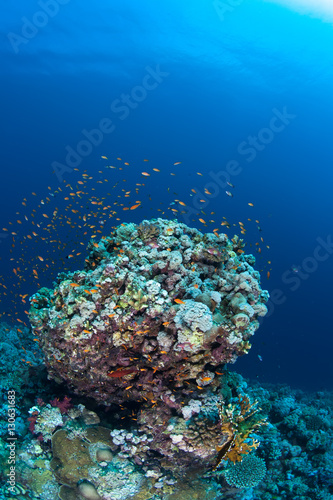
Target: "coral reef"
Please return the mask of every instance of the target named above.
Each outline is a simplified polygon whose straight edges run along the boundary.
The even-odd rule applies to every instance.
[[[42,288],[31,299],[30,320],[44,354],[49,377],[57,382],[65,382],[77,395],[89,397],[105,406],[137,404],[136,427],[130,430],[113,428],[110,438],[118,453],[111,463],[121,459],[144,468],[148,478],[154,479],[154,489],[163,489],[172,478],[166,473],[177,464],[179,472],[199,467],[211,469],[221,460],[237,461],[258,445],[252,434],[262,423],[246,395],[239,395],[235,387],[228,398],[229,407],[220,393],[221,386],[227,385],[220,370],[228,363],[232,363],[250,348],[249,340],[259,325],[258,318],[266,313],[267,292],[261,290],[259,276],[252,266],[253,258],[240,251],[238,240],[230,241],[225,235],[205,234],[178,222],[158,219],[139,224],[121,225],[111,235],[89,245],[90,252],[83,271],[59,275],[53,290]],[[89,438],[83,425],[66,428],[67,419],[71,417],[70,402],[54,400],[41,410],[34,408],[29,428],[47,443],[51,438],[53,458],[51,468],[64,487],[61,494],[64,499],[83,492],[67,490],[79,487],[80,479],[90,481],[80,488],[102,498],[100,483],[91,472],[94,465],[87,444]],[[60,456],[73,456],[61,449],[59,441],[67,448],[70,441],[74,456],[80,461],[80,476],[70,476],[73,464],[67,469]],[[104,485],[103,498],[107,498]]]
[[[85,395],[105,407],[117,405],[123,410],[132,406],[131,415],[135,423],[123,428],[102,426],[98,415],[81,404],[75,405],[71,398],[53,398],[48,405],[39,398],[30,411],[29,428],[35,437],[35,445],[23,447],[21,458],[25,464],[20,471],[22,487],[32,483],[35,496],[46,490],[54,492],[54,482],[61,483],[60,499],[88,498],[99,500],[162,498],[177,491],[177,483],[198,469],[212,471],[218,462],[238,461],[258,445],[253,435],[263,420],[243,390],[241,394],[231,378],[221,371],[227,363],[232,363],[250,348],[249,340],[259,326],[258,317],[265,315],[268,293],[260,289],[260,274],[253,269],[254,257],[245,255],[237,238],[230,242],[225,234],[204,234],[176,221],[156,219],[138,224],[120,225],[111,236],[90,243],[84,270],[59,275],[53,289],[41,288],[30,300],[29,318],[44,355],[49,378],[57,383],[63,382],[81,398]],[[35,484],[35,468],[32,464],[32,455],[38,456],[39,464],[48,463],[46,475],[42,464],[38,473],[44,482]]]
[[[214,372],[224,364],[235,362],[238,356],[248,352],[250,345],[249,340],[259,325],[258,318],[266,313],[267,292],[262,291],[259,282],[259,273],[252,268],[253,257],[236,253],[234,245],[240,242],[230,242],[225,235],[205,234],[176,221],[155,219],[138,224],[122,225],[111,235],[91,244],[85,270],[66,274],[60,274],[53,290],[42,288],[31,299],[30,320],[44,354],[49,377],[58,382],[64,381],[78,394],[88,396],[105,405],[130,401],[162,404],[170,408],[176,408],[184,398],[190,399],[190,392],[209,385],[218,386]]]
[[[121,500],[132,498],[143,499],[164,498],[170,494],[170,498],[177,498],[176,492],[183,488],[191,475],[194,481],[198,481],[198,471],[212,470],[219,442],[223,433],[220,407],[223,403],[219,391],[214,394],[210,388],[205,392],[196,394],[196,399],[192,399],[174,414],[165,406],[165,413],[161,415],[163,406],[141,409],[130,429],[113,427],[112,429],[101,426],[98,415],[81,404],[73,405],[69,403],[69,398],[59,401],[55,399],[48,405],[38,398],[38,404],[30,409],[29,414],[37,417],[33,422],[33,434],[38,436],[34,441],[26,441],[19,454],[18,477],[23,488],[30,486],[37,498],[42,498],[44,491],[53,491],[55,482],[60,483],[59,498],[65,500],[92,498],[103,500]],[[249,404],[239,404],[243,399],[239,397],[228,403],[228,407],[233,407],[238,420],[250,418]],[[234,393],[237,389],[229,375],[225,375],[224,385],[229,387]],[[202,499],[206,496],[203,485],[198,485],[198,491],[202,490]],[[55,500],[56,496],[50,496],[49,500]],[[39,435],[43,435],[43,440],[39,441]],[[252,429],[258,427],[252,423]],[[207,499],[212,495],[207,492]],[[62,414],[59,407],[65,410]]]
[[[254,433],[265,423],[264,419],[257,411],[255,403],[251,404],[246,395],[231,398],[227,405],[222,399],[222,395],[218,391],[214,392],[210,390],[195,393],[196,399],[191,399],[179,409],[172,411],[165,406],[159,405],[149,408],[144,408],[139,411],[137,422],[139,432],[143,432],[149,436],[148,443],[150,451],[155,451],[162,455],[164,462],[177,463],[180,468],[187,469],[198,465],[214,470],[220,465],[221,461],[241,461],[244,455],[257,448],[259,443],[254,437]],[[226,375],[221,381],[221,385],[229,383]],[[142,457],[142,453],[136,450],[136,460]],[[144,457],[137,462],[141,464],[149,458]]]
[[[83,500],[88,498],[102,500],[174,500],[178,499],[223,500],[269,500],[282,498],[286,500],[332,500],[333,414],[333,399],[331,393],[308,394],[285,387],[251,385],[234,372],[225,371],[218,390],[213,391],[211,386],[205,391],[199,391],[180,408],[173,411],[166,405],[165,426],[161,420],[161,406],[141,409],[137,419],[124,419],[125,410],[118,415],[99,407],[99,414],[72,400],[72,407],[65,413],[61,414],[62,424],[53,431],[51,439],[39,442],[34,434],[27,433],[17,448],[15,498],[43,500]],[[223,434],[222,429],[229,419],[237,423],[239,434],[247,433],[250,445],[253,437],[260,441],[260,447],[242,455],[242,461],[233,461],[227,456],[214,471],[213,454],[217,455],[216,447]],[[30,412],[38,411],[42,416],[45,408],[58,412],[59,407],[46,404],[40,399]],[[260,434],[248,433],[249,427],[255,432],[264,415],[269,423],[260,428]],[[51,424],[46,419],[40,419],[41,433],[45,435]],[[0,488],[0,498],[8,498],[5,489]],[[262,410],[255,411],[258,407],[249,401],[258,401]]]
[[[274,498],[283,498],[289,500],[332,500],[333,496],[332,478],[333,474],[333,401],[331,393],[319,392],[315,394],[305,393],[299,390],[293,390],[287,386],[262,386],[257,385],[249,391],[252,397],[257,399],[268,418],[269,424],[260,430],[260,441],[261,445],[256,454],[265,460],[267,471],[266,476],[256,489],[255,499],[264,500],[270,500]]]

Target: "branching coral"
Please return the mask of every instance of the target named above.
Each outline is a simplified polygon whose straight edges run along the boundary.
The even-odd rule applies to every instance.
[[[143,294],[142,290],[137,290],[139,291],[133,291],[131,298],[128,303],[135,309],[138,311],[142,310],[144,308],[148,307],[148,296]]]
[[[139,237],[145,242],[146,242],[155,238],[159,235],[160,231],[160,229],[156,224],[150,223],[146,221],[140,224],[137,229]]]
[[[236,234],[231,240],[231,241],[233,244],[233,249],[235,252],[242,253],[245,246],[244,240],[239,238]]]

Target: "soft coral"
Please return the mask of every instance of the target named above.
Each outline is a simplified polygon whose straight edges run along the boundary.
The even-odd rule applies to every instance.
[[[30,432],[34,433],[35,427],[35,426],[37,419],[39,413],[36,411],[35,410],[27,420],[30,422],[29,427]]]
[[[54,407],[58,407],[61,413],[62,414],[66,414],[70,408],[72,408],[73,405],[71,403],[71,398],[65,396],[63,400],[61,401],[60,402],[59,398],[54,398],[56,399],[50,401],[50,404]]]

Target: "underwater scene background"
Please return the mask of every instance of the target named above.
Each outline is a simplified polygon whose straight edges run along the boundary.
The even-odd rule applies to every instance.
[[[139,2],[111,0],[96,4],[77,0],[18,1],[2,5],[1,87],[0,280],[0,377],[1,387],[0,498],[56,500],[179,499],[329,499],[333,498],[332,297],[333,256],[331,140],[333,11],[329,2],[242,0]]]

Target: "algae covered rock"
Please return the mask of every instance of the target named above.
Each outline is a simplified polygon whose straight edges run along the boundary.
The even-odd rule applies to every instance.
[[[259,326],[258,317],[265,314],[268,294],[260,289],[260,274],[252,268],[253,257],[245,255],[225,234],[203,234],[197,230],[175,220],[155,219],[138,224],[120,225],[111,235],[89,245],[89,252],[84,270],[59,275],[53,289],[43,288],[32,297],[29,315],[34,333],[39,338],[50,378],[67,383],[76,393],[94,398],[97,402],[107,404],[128,401],[162,401],[171,406],[175,404],[169,396],[170,389],[180,392],[191,384],[197,385],[197,380],[214,384],[214,372],[217,367],[233,362],[250,348],[249,339]],[[212,373],[211,380],[206,376],[207,370]]]

